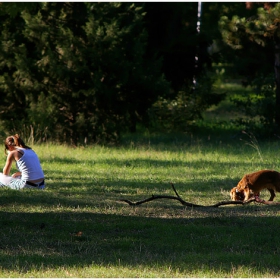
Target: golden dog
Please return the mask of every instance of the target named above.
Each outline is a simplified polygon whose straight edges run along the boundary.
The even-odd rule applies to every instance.
[[[232,200],[238,200],[245,201],[254,196],[259,196],[260,191],[264,189],[268,189],[270,193],[269,201],[273,201],[275,196],[275,192],[280,192],[280,173],[276,171],[272,170],[261,170],[256,172],[244,175],[243,177],[239,182],[236,187],[231,190],[230,195]]]

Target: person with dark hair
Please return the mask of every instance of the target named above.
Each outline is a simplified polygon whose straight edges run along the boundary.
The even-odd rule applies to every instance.
[[[18,134],[7,137],[4,143],[5,147],[5,153],[7,156],[6,163],[3,169],[3,173],[0,173],[0,187],[7,187],[12,189],[19,190],[23,188],[32,188],[43,189],[45,188],[44,173],[41,167],[39,159],[36,153],[29,146],[25,145],[24,141],[20,138]],[[11,167],[15,160],[18,171],[10,176]]]

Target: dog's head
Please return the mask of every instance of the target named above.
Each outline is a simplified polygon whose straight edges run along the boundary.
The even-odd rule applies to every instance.
[[[236,201],[244,201],[245,195],[244,196],[244,191],[239,191],[237,187],[233,187],[235,188],[232,188],[230,192],[231,200]]]
[[[248,199],[249,199],[255,196],[259,196],[260,195],[259,191],[258,193],[253,193],[247,186],[241,190],[240,190],[238,186],[237,186],[233,188],[232,189],[230,192],[231,200],[236,201],[244,201],[245,197],[245,192],[247,196],[248,194]],[[249,195],[248,193],[249,191]]]

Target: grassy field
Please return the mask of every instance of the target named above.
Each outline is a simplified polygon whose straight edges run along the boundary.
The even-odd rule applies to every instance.
[[[47,188],[43,191],[33,190],[14,191],[4,188],[0,189],[0,278],[21,278],[25,277],[46,278],[137,278],[192,278],[224,278],[229,277],[260,278],[272,278],[279,277],[280,265],[279,261],[280,245],[280,206],[270,206],[252,203],[245,206],[230,205],[217,208],[209,207],[194,208],[182,206],[178,201],[167,199],[156,200],[134,207],[119,200],[126,199],[137,201],[156,195],[175,195],[169,182],[174,184],[181,197],[186,201],[207,206],[222,201],[230,199],[229,194],[230,189],[235,186],[244,174],[261,169],[271,169],[280,170],[279,138],[260,142],[257,136],[242,133],[242,127],[237,128],[233,121],[235,117],[241,116],[227,99],[218,106],[213,106],[204,115],[208,121],[198,123],[197,130],[188,134],[164,134],[160,135],[145,133],[140,135],[126,136],[118,147],[97,146],[73,148],[60,145],[49,144],[33,146],[40,158],[46,177]],[[247,94],[242,87],[235,87],[233,94]],[[222,83],[221,91],[232,89],[232,85]],[[260,196],[265,199],[269,198],[269,193],[265,190]],[[1,160],[4,167],[5,159],[4,153]],[[280,202],[280,193],[275,200]]]
[[[181,197],[189,202],[206,205],[229,199],[229,190],[240,180],[244,173],[266,168],[279,170],[279,142],[260,142],[250,146],[252,140],[245,135],[226,133],[222,135],[210,132],[199,138],[191,135],[161,135],[127,136],[119,147],[104,147],[100,146],[75,148],[69,148],[65,146],[47,145],[33,147],[40,157],[46,176],[47,188],[43,191],[33,190],[13,191],[4,188],[0,190],[0,277],[38,277],[42,278],[81,277],[99,278],[118,277],[162,278],[167,277],[257,277],[266,278],[279,277],[280,265],[279,261],[280,245],[280,206],[268,206],[252,203],[245,206],[224,206],[217,208],[192,208],[182,206],[178,201],[163,199],[132,207],[119,200],[126,199],[137,201],[154,195],[174,195],[169,182],[173,182]],[[262,198],[268,198],[268,192],[262,192]],[[274,199],[280,202],[280,194]],[[3,154],[2,165],[6,161]]]

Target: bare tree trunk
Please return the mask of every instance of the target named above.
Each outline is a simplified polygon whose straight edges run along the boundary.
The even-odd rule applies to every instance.
[[[274,67],[275,71],[276,92],[276,109],[275,122],[278,127],[279,130],[280,126],[280,42],[276,42],[275,45],[275,63]]]

